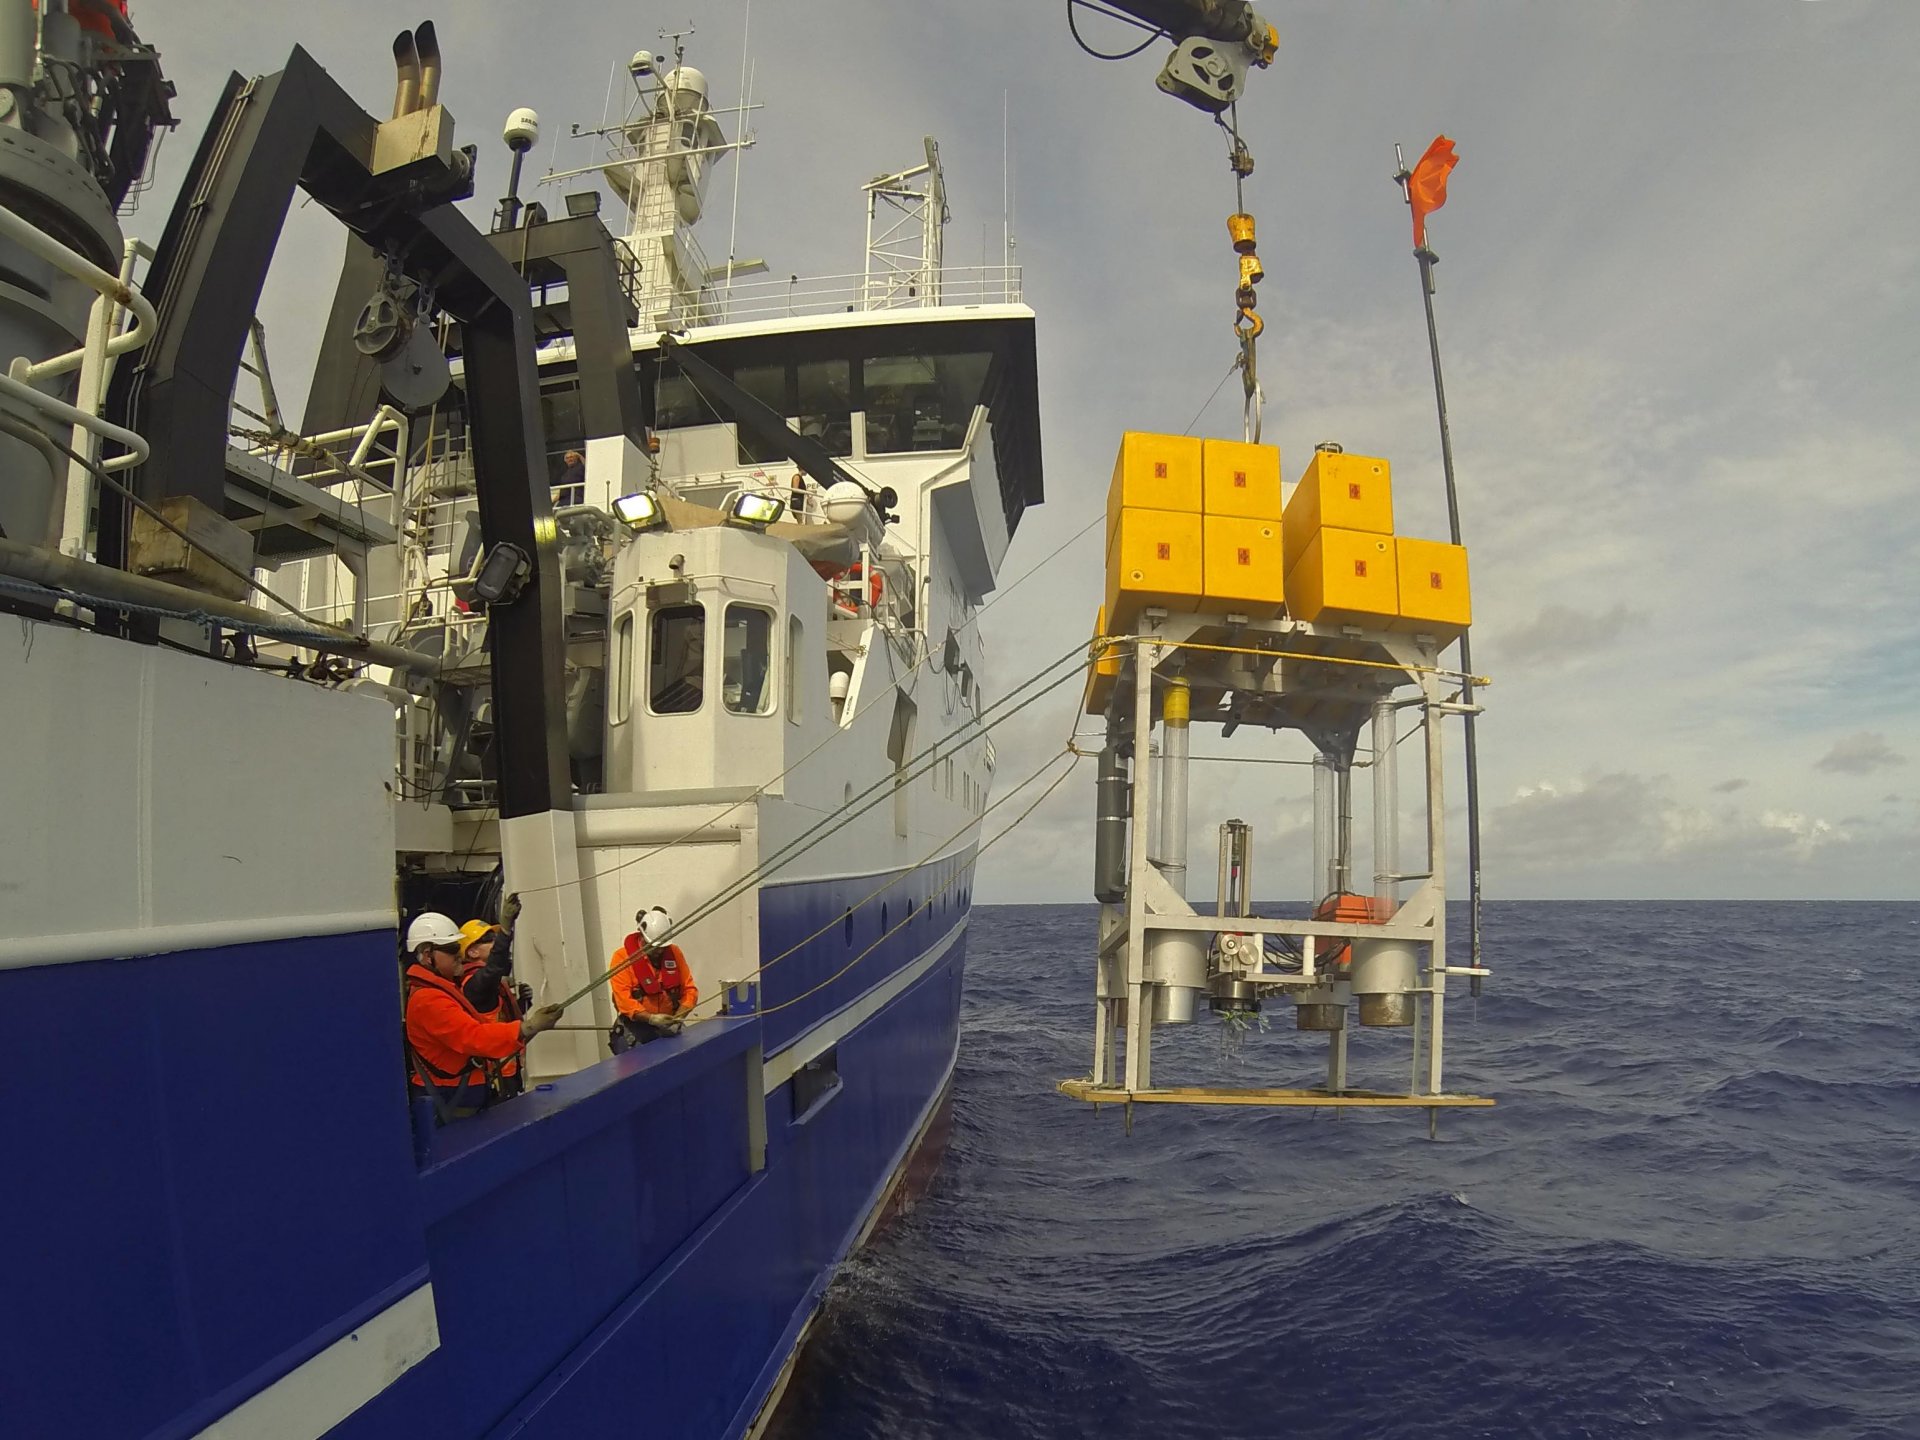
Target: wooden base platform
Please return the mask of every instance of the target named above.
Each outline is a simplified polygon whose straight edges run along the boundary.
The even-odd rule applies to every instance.
[[[1313,1089],[1205,1087],[1156,1088],[1130,1092],[1121,1086],[1103,1086],[1086,1079],[1069,1079],[1058,1083],[1060,1093],[1074,1099],[1097,1104],[1154,1104],[1227,1105],[1312,1108],[1411,1108],[1433,1110],[1443,1108],[1488,1108],[1496,1104],[1494,1098],[1456,1094],[1418,1095],[1352,1090],[1336,1093]]]

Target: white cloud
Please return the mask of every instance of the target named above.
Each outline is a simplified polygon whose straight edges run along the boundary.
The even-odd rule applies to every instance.
[[[1485,649],[1489,658],[1512,664],[1560,665],[1618,641],[1631,626],[1645,617],[1621,603],[1600,612],[1579,611],[1565,605],[1549,604],[1530,621],[1500,636]]]
[[[1852,834],[1824,818],[1771,807],[1752,812],[1731,806],[1703,807],[1679,798],[1669,776],[1611,772],[1562,781],[1543,780],[1521,788],[1513,800],[1490,813],[1486,834],[1489,863],[1522,871],[1550,869],[1572,862],[1599,869],[1651,862],[1805,860],[1826,847],[1848,843]]]
[[[1845,774],[1867,774],[1883,768],[1896,768],[1904,763],[1905,757],[1893,751],[1883,734],[1862,731],[1842,738],[1815,764],[1819,770]]]
[[[1433,235],[1440,254],[1438,309],[1476,610],[1476,660],[1494,675],[1479,736],[1485,793],[1517,796],[1531,777],[1590,775],[1498,806],[1505,848],[1488,847],[1491,894],[1920,894],[1920,863],[1897,825],[1871,844],[1823,818],[1835,775],[1808,762],[1850,729],[1907,756],[1920,686],[1920,626],[1910,573],[1920,542],[1920,414],[1910,401],[1920,374],[1920,188],[1885,183],[1907,169],[1905,112],[1920,6],[1759,6],[1735,28],[1704,8],[1628,0],[1613,6],[1293,7],[1277,66],[1254,77],[1240,119],[1260,163],[1246,194],[1261,223],[1267,428],[1291,477],[1319,439],[1391,458],[1402,532],[1446,534],[1426,341],[1402,206],[1386,178],[1395,138],[1417,147],[1445,128],[1463,155]],[[953,206],[948,259],[963,264],[999,247],[1000,98],[1010,95],[1019,251],[1039,328],[1048,502],[1026,516],[1006,569],[1022,574],[1101,511],[1111,452],[1121,429],[1184,427],[1228,366],[1231,262],[1221,219],[1233,202],[1215,126],[1153,90],[1154,57],[1100,65],[1074,51],[1058,12],[1011,0],[947,7],[931,29],[881,0],[754,8],[759,144],[743,161],[738,251],[785,273],[843,273],[859,265],[859,184],[940,138]],[[496,119],[519,103],[540,108],[549,135],[597,120],[608,67],[654,39],[655,24],[614,6],[555,20],[543,9],[474,0],[442,28],[448,102],[482,157],[476,218],[503,181]],[[295,37],[369,105],[390,94],[389,11],[370,0],[341,0],[296,36],[267,8],[211,0],[141,13],[181,87],[183,124],[138,227],[151,238],[227,69],[274,69]],[[997,694],[1088,633],[1102,580],[1098,540],[1083,540],[984,619]],[[1084,896],[1092,771],[1088,766],[989,859],[981,896]],[[278,270],[326,282],[278,286],[264,308],[283,396],[303,391],[296,352],[320,321],[339,249],[298,211]],[[1195,781],[1195,835],[1242,809],[1265,837],[1297,823],[1289,773],[1210,768]],[[741,0],[707,0],[693,48],[723,104],[737,87]],[[1067,716],[1046,704],[996,736],[1008,784],[1059,747]],[[703,238],[710,256],[725,247],[730,158]],[[1230,382],[1200,428],[1237,435],[1237,387]],[[1195,744],[1232,753],[1303,753],[1245,734]],[[1761,187],[1733,155],[1769,156]],[[1462,794],[1455,736],[1448,793]],[[1580,843],[1583,816],[1606,856]]]

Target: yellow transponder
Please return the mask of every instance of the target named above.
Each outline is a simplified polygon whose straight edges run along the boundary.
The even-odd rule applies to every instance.
[[[1209,516],[1232,516],[1275,521],[1276,532],[1282,515],[1280,453],[1277,447],[1210,438],[1203,440],[1203,513]]]
[[[1199,514],[1202,507],[1202,444],[1198,438],[1138,432],[1123,433],[1108,497],[1107,542],[1110,551],[1123,509],[1132,508]]]
[[[1281,520],[1274,518],[1252,518],[1209,514],[1203,517],[1203,530],[1205,611],[1242,614],[1251,619],[1269,619],[1277,615],[1286,598]]]
[[[1130,507],[1120,508],[1108,551],[1104,613],[1110,633],[1131,633],[1141,608],[1160,605],[1175,612],[1197,610],[1203,595],[1202,523],[1200,514]]]
[[[1099,651],[1094,662],[1089,684],[1085,710],[1086,714],[1097,715],[1105,713],[1108,700],[1121,672],[1123,660],[1123,647],[1116,644]],[[1097,615],[1094,636],[1096,640],[1107,633],[1106,610],[1102,606]]]
[[[1399,619],[1389,628],[1398,631],[1433,635],[1444,644],[1465,631],[1472,624],[1467,550],[1463,547],[1437,541],[1400,537],[1396,539]]]
[[[1353,625],[1376,630],[1388,629],[1398,614],[1397,555],[1393,537],[1367,532],[1324,527],[1312,535],[1300,557],[1288,573],[1285,589],[1288,612],[1295,620],[1322,625]]]
[[[1390,467],[1387,459],[1318,450],[1288,499],[1284,514],[1287,571],[1292,571],[1316,532],[1323,527],[1388,535],[1393,533]]]

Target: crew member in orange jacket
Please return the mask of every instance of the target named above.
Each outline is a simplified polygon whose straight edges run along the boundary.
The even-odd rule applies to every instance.
[[[503,911],[503,925],[497,926],[476,918],[461,926],[461,964],[459,980],[462,991],[482,1019],[491,1021],[520,1020],[530,1007],[511,979],[511,920],[515,910]],[[500,1099],[508,1098],[521,1092],[519,1059],[517,1055],[502,1060],[498,1065],[496,1090]]]
[[[405,974],[405,1026],[415,1094],[425,1093],[430,1082],[436,1107],[445,1119],[473,1114],[490,1102],[492,1072],[496,1063],[517,1055],[527,1039],[556,1025],[562,1013],[559,1006],[545,1006],[518,1020],[486,1020],[462,991],[457,979],[461,963],[461,932],[445,914],[425,912],[409,926],[407,941],[412,960]]]
[[[662,941],[672,928],[672,918],[657,905],[636,915],[637,928],[610,958],[612,998],[623,1020],[616,1027],[616,1038],[623,1032],[630,1044],[645,1043],[662,1035],[676,1033],[698,999],[697,985],[680,947]]]

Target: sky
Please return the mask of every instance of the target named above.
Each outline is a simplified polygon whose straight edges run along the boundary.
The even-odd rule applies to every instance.
[[[1239,118],[1258,165],[1246,192],[1261,235],[1265,432],[1291,482],[1321,440],[1392,461],[1398,531],[1445,538],[1444,491],[1416,266],[1392,152],[1451,135],[1461,160],[1430,231],[1464,535],[1473,559],[1475,670],[1492,678],[1479,731],[1487,898],[1920,898],[1920,189],[1909,182],[1920,8],[1909,0],[1619,0],[1576,6],[1513,0],[1268,0],[1282,44],[1274,67],[1252,76]],[[1024,518],[984,627],[1001,693],[1089,634],[1102,583],[1099,515],[1119,435],[1129,429],[1240,435],[1231,320],[1233,191],[1218,130],[1152,85],[1165,43],[1126,63],[1081,54],[1052,0],[760,0],[655,6],[465,0],[435,15],[448,68],[442,97],[482,156],[473,214],[482,224],[506,172],[498,125],[519,104],[539,110],[545,134],[530,171],[591,160],[566,127],[598,124],[612,66],[694,16],[689,51],[723,106],[739,98],[744,37],[758,110],[740,174],[736,252],[785,273],[843,274],[861,265],[863,180],[917,162],[923,133],[939,138],[950,198],[949,262],[998,258],[1004,153],[1010,156],[1015,252],[1038,324],[1047,502]],[[180,87],[182,119],[134,231],[154,234],[225,73],[276,70],[296,39],[372,110],[390,99],[393,9],[363,0],[313,6],[143,0],[133,15]],[[1193,781],[1195,892],[1209,891],[1214,827],[1235,815],[1255,826],[1257,892],[1278,897],[1307,890],[1305,770],[1199,764]],[[981,901],[1088,899],[1092,776],[1090,762],[981,861]],[[339,232],[309,208],[292,216],[262,311],[282,389],[300,393],[338,265]],[[1063,690],[995,732],[1002,794],[1060,752],[1074,717]],[[1195,753],[1299,759],[1302,738],[1198,735]],[[710,256],[727,251],[732,158],[716,174],[703,240]],[[1128,49],[1137,35],[1083,11],[1082,32],[1099,48]],[[1457,731],[1448,780],[1454,840],[1464,831]],[[1025,806],[1025,792],[988,820],[989,835]]]

